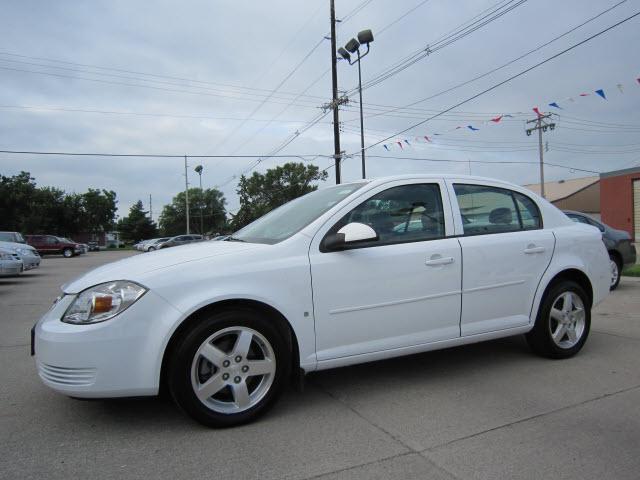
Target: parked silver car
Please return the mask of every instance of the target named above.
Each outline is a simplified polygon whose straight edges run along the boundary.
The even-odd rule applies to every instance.
[[[23,272],[24,268],[23,262],[18,255],[7,249],[0,248],[0,276],[13,276],[21,274]]]
[[[35,248],[25,243],[21,235],[17,232],[0,232],[0,248],[10,251],[12,254],[16,254],[22,261],[24,270],[30,270],[39,266],[42,259]],[[18,242],[9,240],[3,240],[7,238],[11,238],[15,240],[23,240],[22,242]],[[13,235],[4,235],[6,234],[15,234]]]
[[[157,238],[146,241],[142,247],[142,251],[149,252],[154,251],[159,248],[159,245],[171,239],[171,237],[163,237],[161,238]]]
[[[156,248],[162,249],[177,246],[184,245],[189,243],[200,242],[204,240],[202,235],[189,234],[191,235],[180,235],[172,237],[166,241],[158,244]]]

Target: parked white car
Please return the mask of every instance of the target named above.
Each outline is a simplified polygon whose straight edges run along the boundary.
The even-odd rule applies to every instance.
[[[21,274],[24,270],[24,265],[22,259],[16,253],[11,250],[3,248],[0,248],[0,277],[12,276],[16,276]]]
[[[11,251],[13,253],[19,256],[23,263],[24,270],[30,270],[39,267],[41,262],[41,258],[36,249],[30,245],[24,243],[20,243],[4,241],[0,241],[0,248]]]
[[[36,367],[45,385],[74,397],[110,397],[156,395],[164,384],[181,407],[199,422],[212,426],[229,426],[249,421],[268,410],[289,380],[308,372],[522,334],[536,353],[553,358],[571,357],[582,348],[590,331],[591,309],[609,293],[609,259],[598,229],[574,222],[549,203],[517,185],[474,177],[411,175],[345,184],[318,190],[278,208],[231,236],[227,241],[199,243],[130,258],[98,268],[66,285],[63,294],[34,328]]]

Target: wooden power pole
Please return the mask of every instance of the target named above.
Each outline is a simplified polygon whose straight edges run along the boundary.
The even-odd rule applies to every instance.
[[[337,68],[336,35],[336,28],[335,5],[334,0],[330,0],[331,34],[331,50],[332,72],[332,99],[333,117],[334,139],[334,156],[335,162],[336,184],[341,184],[341,156],[339,124],[339,108],[338,91]]]
[[[547,114],[543,115],[539,114],[536,119],[529,120],[525,123],[530,124],[535,123],[535,126],[525,130],[528,137],[535,131],[538,131],[539,153],[539,160],[541,197],[545,198],[544,162],[543,153],[543,143],[542,139],[543,133],[547,131],[547,129],[554,130],[556,125],[551,120],[553,114]]]

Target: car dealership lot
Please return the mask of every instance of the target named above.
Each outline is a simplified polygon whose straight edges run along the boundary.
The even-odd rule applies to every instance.
[[[289,390],[268,416],[248,426],[214,431],[200,426],[178,411],[170,401],[159,399],[76,401],[57,394],[40,384],[29,350],[29,329],[59,293],[60,285],[94,267],[135,253],[104,251],[73,258],[45,257],[40,268],[17,278],[0,279],[0,478],[115,478],[191,478],[204,475],[217,478],[536,478],[638,478],[640,467],[640,287],[640,281],[624,277],[618,290],[595,310],[590,339],[577,357],[556,362],[532,355],[519,337],[308,375],[304,393]]]

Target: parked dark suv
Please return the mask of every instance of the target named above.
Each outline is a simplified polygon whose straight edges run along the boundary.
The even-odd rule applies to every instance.
[[[576,222],[583,223],[597,227],[603,234],[603,241],[609,253],[611,264],[612,275],[610,289],[613,290],[617,287],[620,281],[621,271],[625,266],[636,263],[636,249],[628,232],[622,230],[618,230],[600,222],[583,213],[574,211],[563,211],[567,216]]]
[[[61,254],[66,258],[72,257],[81,253],[81,245],[64,238],[51,235],[27,235],[26,238],[28,244],[33,246],[41,255],[48,254]]]

